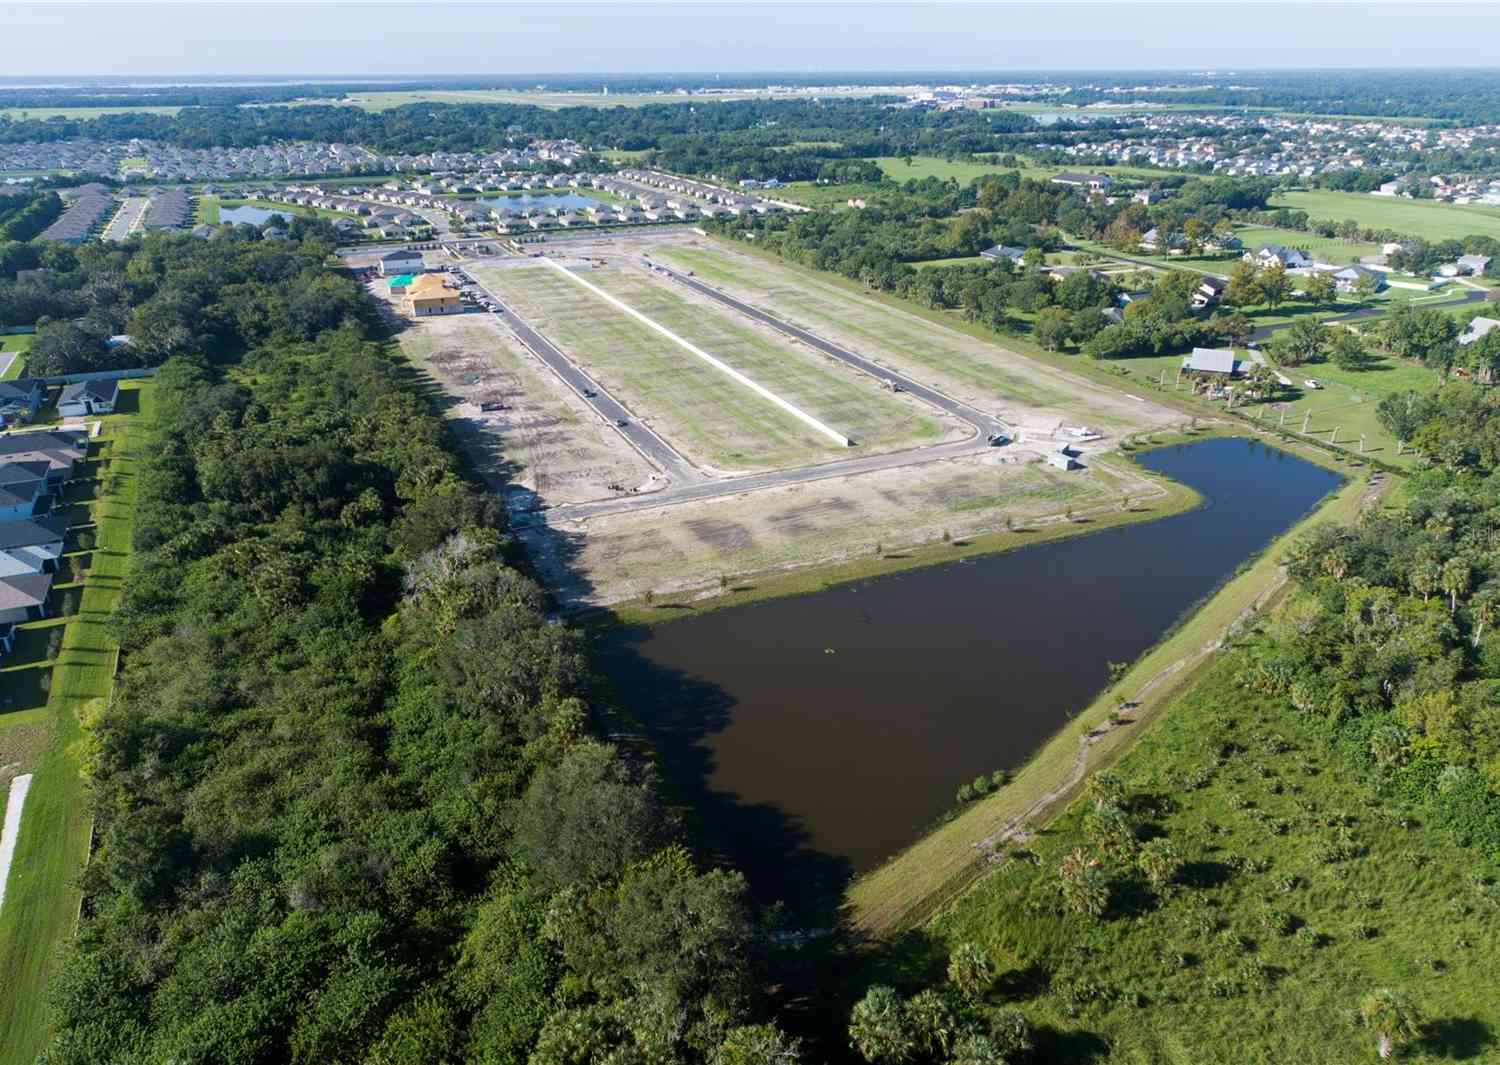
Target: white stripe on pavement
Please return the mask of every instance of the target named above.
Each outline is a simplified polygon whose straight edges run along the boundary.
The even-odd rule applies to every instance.
[[[850,439],[709,353],[698,347],[550,258],[542,257],[540,261],[672,341],[821,433],[844,447],[853,446]]]

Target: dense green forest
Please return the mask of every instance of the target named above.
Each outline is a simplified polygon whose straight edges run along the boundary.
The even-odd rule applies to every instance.
[[[0,243],[11,241],[27,241],[39,234],[61,214],[63,209],[62,202],[55,192],[24,192],[18,195],[0,196]]]
[[[325,243],[154,237],[80,252],[78,268],[96,278],[117,269],[140,309],[189,305],[203,333],[167,358],[157,377],[159,421],[139,488],[133,565],[117,617],[123,663],[112,707],[91,729],[87,758],[97,830],[78,938],[52,988],[55,1036],[44,1057],[50,1063],[205,1062],[792,1062],[795,1044],[761,1019],[763,929],[737,873],[697,867],[655,791],[650,764],[596,738],[605,711],[577,633],[548,621],[543,593],[517,569],[499,501],[467,480],[438,419],[390,351],[356,285],[328,266]]]
[[[103,139],[149,138],[193,148],[261,145],[285,139],[354,143],[389,152],[485,150],[505,147],[521,132],[531,137],[572,138],[594,146],[639,149],[656,147],[671,136],[703,136],[761,130],[760,141],[781,144],[859,135],[891,149],[907,144],[913,151],[948,145],[951,150],[974,150],[993,145],[995,132],[1039,127],[1026,115],[994,112],[953,112],[935,116],[921,111],[890,111],[874,101],[757,100],[716,102],[702,105],[680,103],[608,108],[579,106],[551,110],[529,105],[495,104],[412,104],[378,112],[347,106],[185,108],[176,115],[118,114],[91,119],[0,120],[0,143],[92,137]]]

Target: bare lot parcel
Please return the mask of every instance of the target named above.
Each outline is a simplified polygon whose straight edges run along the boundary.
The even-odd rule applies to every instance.
[[[1128,433],[1180,420],[1171,411],[1106,388],[954,329],[949,329],[884,302],[852,293],[834,281],[741,252],[729,244],[685,235],[663,235],[650,240],[650,254],[674,266],[694,271],[700,278],[776,316],[894,368],[1028,431],[1049,432],[1060,424],[1092,426],[1107,433]]]
[[[696,462],[722,470],[743,470],[809,464],[847,457],[848,452],[718,370],[547,267],[525,263],[473,268],[473,274],[578,362],[639,417]],[[963,428],[904,397],[885,392],[878,384],[753,327],[721,309],[696,303],[668,283],[619,264],[585,270],[586,279],[719,358],[758,383],[856,439],[864,452],[899,450],[963,435]]]
[[[1094,460],[1089,470],[1065,473],[1046,466],[1034,453],[991,449],[955,458],[766,489],[708,500],[573,519],[566,509],[547,514],[547,524],[525,532],[537,566],[565,603],[602,605],[657,595],[717,594],[748,579],[752,593],[761,575],[866,559],[877,569],[899,568],[899,563],[875,562],[877,550],[899,561],[912,546],[939,543],[945,533],[953,540],[955,557],[964,540],[1007,528],[1034,528],[1037,522],[1062,523],[1069,512],[1119,514],[1122,499],[1159,513],[1183,504],[1123,459]],[[1101,525],[1078,525],[1080,531]]]
[[[470,454],[493,484],[519,485],[551,503],[577,502],[609,495],[612,484],[627,489],[651,484],[653,469],[565,385],[486,314],[424,317],[409,324],[399,335],[401,350],[436,378],[453,401],[448,412]],[[501,405],[505,409],[485,411],[480,406]]]

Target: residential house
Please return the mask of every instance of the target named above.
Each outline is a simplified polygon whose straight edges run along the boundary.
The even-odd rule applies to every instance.
[[[50,489],[46,481],[47,463],[39,461],[24,462],[0,462],[0,523],[17,521],[32,517],[39,502],[47,497]]]
[[[1243,257],[1246,261],[1250,261],[1263,268],[1278,264],[1288,269],[1312,267],[1313,261],[1310,256],[1300,250],[1278,245],[1263,245],[1253,253],[1247,251]]]
[[[0,460],[11,463],[30,462],[43,462],[47,464],[46,481],[50,484],[68,479],[72,474],[74,463],[83,459],[87,450],[87,436],[82,432],[62,430],[58,431],[21,432],[0,435]]]
[[[1355,264],[1342,268],[1332,274],[1338,291],[1347,293],[1359,290],[1362,282],[1373,286],[1369,290],[1376,293],[1386,286],[1386,280],[1384,274],[1367,266]]]
[[[1086,187],[1090,192],[1101,193],[1106,191],[1113,185],[1113,181],[1108,175],[1096,173],[1086,173],[1065,171],[1050,179],[1051,183],[1075,187]]]
[[[51,573],[33,573],[0,577],[0,625],[22,623],[46,616],[46,604],[53,580]]]
[[[1025,250],[1018,247],[1001,245],[997,245],[979,252],[982,258],[993,261],[997,261],[1003,258],[1008,260],[1014,264],[1020,265],[1024,257]]]
[[[1496,328],[1500,328],[1500,320],[1479,316],[1471,320],[1463,334],[1459,336],[1457,343],[1464,346],[1474,343]]]
[[[406,249],[399,249],[382,255],[379,261],[379,270],[382,276],[418,273],[425,269],[422,252]]]
[[[1241,363],[1231,349],[1216,349],[1195,347],[1189,356],[1184,357],[1181,368],[1186,372],[1220,375],[1231,378],[1241,372]]]
[[[38,519],[24,519],[0,523],[0,576],[56,572],[63,551],[67,522],[62,516],[51,515]]]
[[[1220,300],[1227,285],[1226,281],[1217,277],[1203,276],[1195,290],[1192,299],[1192,306],[1196,309],[1205,309],[1217,304]]]
[[[70,417],[113,413],[120,390],[118,380],[90,380],[70,384],[64,387],[59,397],[57,408],[60,415]]]
[[[42,405],[44,396],[44,385],[40,379],[21,378],[10,381],[0,382],[0,418],[6,422],[15,421],[27,422]]]

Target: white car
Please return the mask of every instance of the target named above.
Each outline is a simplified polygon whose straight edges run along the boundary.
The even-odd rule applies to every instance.
[[[1303,381],[1304,385],[1311,390],[1319,390],[1324,386],[1316,379],[1310,378]]]

